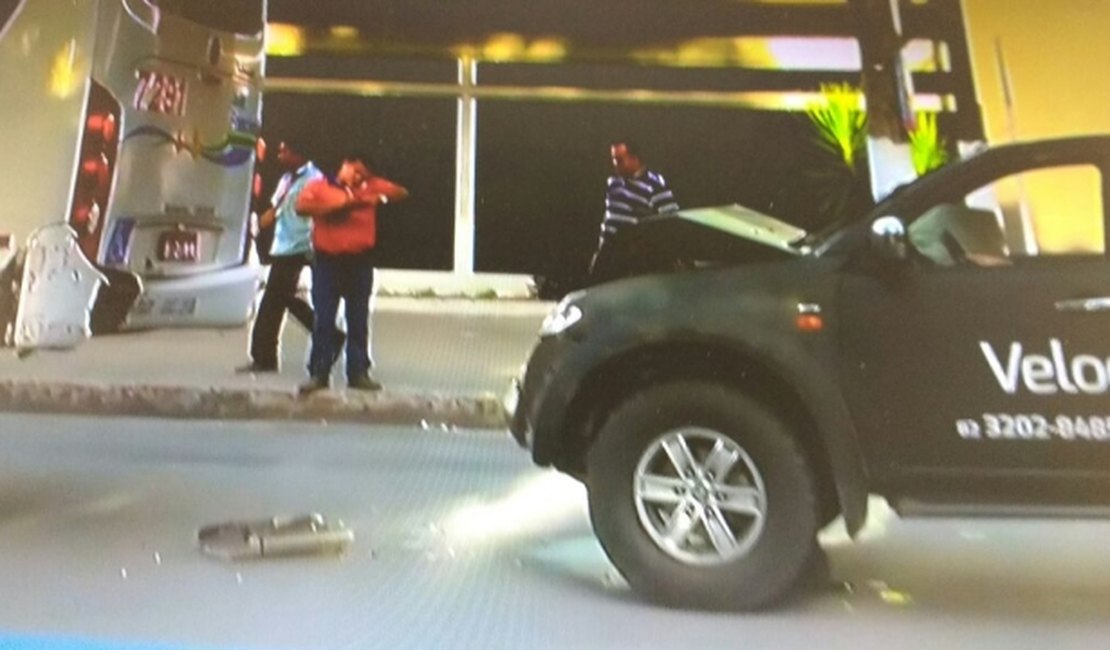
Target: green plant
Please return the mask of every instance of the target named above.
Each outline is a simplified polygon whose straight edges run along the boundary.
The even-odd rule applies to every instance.
[[[821,99],[814,101],[806,110],[806,114],[816,130],[818,145],[841,160],[854,174],[857,168],[857,164],[864,154],[866,142],[866,129],[867,119],[866,112],[860,108],[860,91],[848,83],[821,84],[820,90]]]
[[[949,156],[945,139],[940,136],[937,124],[937,113],[918,112],[916,116],[916,127],[908,131],[914,167],[916,172],[919,176],[942,166],[948,162]]]
[[[847,83],[823,84],[820,88],[821,97],[810,104],[804,112],[813,131],[814,159],[803,174],[809,179],[808,185],[816,202],[814,217],[807,225],[814,228],[824,228],[840,223],[859,207],[866,188],[866,173],[861,171],[866,163],[867,115],[861,107],[861,95],[859,89]]]

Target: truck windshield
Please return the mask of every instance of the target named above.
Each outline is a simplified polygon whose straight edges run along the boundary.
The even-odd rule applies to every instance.
[[[155,0],[151,3],[156,5],[165,13],[177,16],[211,29],[245,35],[255,35],[263,30],[263,3],[258,0]]]

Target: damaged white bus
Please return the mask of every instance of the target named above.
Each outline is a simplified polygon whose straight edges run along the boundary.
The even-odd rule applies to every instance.
[[[260,126],[264,55],[265,0],[0,0],[0,177],[6,184],[0,195],[0,342],[22,349],[72,347],[94,332],[128,328],[235,325],[247,320],[257,285],[257,270],[246,264],[251,192]]]

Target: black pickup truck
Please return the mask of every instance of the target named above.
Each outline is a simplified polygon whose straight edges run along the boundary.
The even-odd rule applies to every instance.
[[[775,259],[628,279],[567,296],[546,320],[515,395],[511,431],[539,466],[554,466],[587,484],[591,521],[604,550],[637,593],[670,606],[747,610],[767,606],[791,591],[820,552],[815,534],[841,515],[853,536],[865,524],[869,494],[881,496],[902,516],[1105,516],[1110,514],[1110,263],[1107,257],[1110,135],[1003,146],[944,167],[908,185],[847,226],[820,238],[770,223],[756,223],[753,232]],[[691,219],[729,219],[731,210],[695,211]]]

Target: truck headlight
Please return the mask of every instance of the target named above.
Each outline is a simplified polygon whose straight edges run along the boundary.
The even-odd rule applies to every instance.
[[[564,299],[545,317],[540,329],[540,336],[545,337],[558,335],[572,327],[581,320],[583,313],[579,307],[568,300]]]

